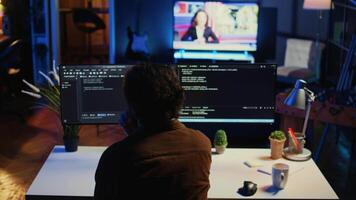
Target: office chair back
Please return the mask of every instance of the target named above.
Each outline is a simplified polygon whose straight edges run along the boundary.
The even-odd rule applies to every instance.
[[[96,13],[89,9],[78,8],[74,8],[73,11],[73,20],[76,27],[81,31],[87,33],[92,33],[98,30],[105,29],[106,27],[105,23],[104,22]]]
[[[73,20],[75,25],[78,30],[86,34],[87,38],[87,53],[86,55],[78,56],[82,58],[90,58],[94,57],[99,59],[102,64],[102,56],[98,55],[93,55],[92,53],[91,34],[99,30],[103,30],[107,27],[106,26],[104,22],[93,10],[80,8],[74,8],[73,11]]]
[[[289,38],[287,40],[287,44],[284,63],[284,66],[278,67],[277,72],[277,80],[288,83],[294,83],[298,79],[303,79],[309,82],[314,82],[320,80],[320,67],[322,51],[325,46],[323,43],[314,41],[301,39]]]

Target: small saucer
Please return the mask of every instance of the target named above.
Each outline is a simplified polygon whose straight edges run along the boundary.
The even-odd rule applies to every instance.
[[[297,153],[291,152],[290,148],[288,147],[284,149],[284,157],[289,160],[298,161],[305,161],[310,159],[312,154],[311,151],[305,148],[304,147],[302,153]]]

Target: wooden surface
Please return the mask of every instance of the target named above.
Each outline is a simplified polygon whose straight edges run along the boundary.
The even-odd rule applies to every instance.
[[[26,192],[45,161],[54,145],[58,144],[62,144],[62,134],[59,129],[58,120],[51,111],[45,110],[41,110],[28,119],[25,124],[19,122],[13,119],[1,119],[0,130],[0,200],[23,200]],[[125,137],[122,131],[118,126],[108,125],[100,126],[100,133],[97,137],[96,126],[84,126],[80,133],[80,145],[97,146],[106,146],[123,139]]]

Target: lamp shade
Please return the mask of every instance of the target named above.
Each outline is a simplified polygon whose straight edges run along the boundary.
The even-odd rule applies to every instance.
[[[305,9],[320,10],[329,10],[331,5],[331,0],[304,0],[303,8]]]
[[[306,93],[304,89],[304,87],[306,84],[307,83],[303,80],[297,80],[295,84],[295,85],[294,89],[290,92],[288,96],[284,101],[284,103],[285,105],[305,110],[306,106]]]

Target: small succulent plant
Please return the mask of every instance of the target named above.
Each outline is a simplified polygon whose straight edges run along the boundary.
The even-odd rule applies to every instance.
[[[214,145],[217,146],[224,146],[226,147],[228,143],[227,140],[226,132],[225,131],[220,129],[220,130],[217,131],[215,135],[214,141]]]
[[[277,131],[273,131],[270,135],[270,138],[273,139],[280,140],[284,140],[286,139],[285,134],[284,132],[280,130],[275,130]]]

